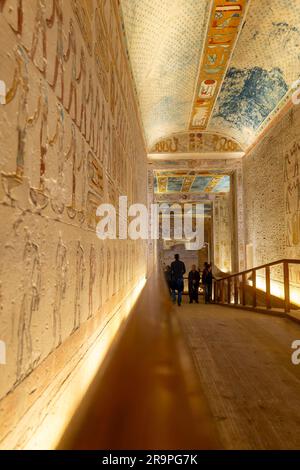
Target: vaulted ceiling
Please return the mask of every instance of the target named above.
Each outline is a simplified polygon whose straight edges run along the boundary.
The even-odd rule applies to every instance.
[[[158,153],[211,152],[215,154],[225,152],[240,154],[251,145],[277,112],[288,100],[292,92],[291,86],[300,77],[300,0],[120,0],[126,40],[149,152]],[[199,144],[195,148],[195,138]]]

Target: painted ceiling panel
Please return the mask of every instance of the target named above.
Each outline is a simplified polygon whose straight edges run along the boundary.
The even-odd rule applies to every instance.
[[[147,142],[150,147],[159,138],[165,135],[182,130],[187,129],[198,71],[199,62],[204,41],[210,4],[210,0],[121,0],[121,5],[125,27],[128,50],[136,86]]]
[[[212,190],[212,192],[217,192],[215,193],[222,192],[229,192],[230,190],[230,176],[226,175],[219,179],[219,180],[215,186]]]
[[[300,0],[252,0],[249,9],[246,22],[238,40],[230,65],[209,126],[210,129],[226,132],[238,139],[241,143],[249,145],[254,141],[258,131],[266,119],[274,110],[290,88],[292,84],[300,75]]]
[[[193,171],[187,172],[174,170],[176,171],[157,171],[154,176],[154,192],[157,194],[186,193],[211,193],[230,192],[230,177],[231,176],[215,172],[212,174],[200,174]]]
[[[174,192],[181,191],[183,182],[183,178],[171,177],[168,178],[168,183],[167,190],[170,192]]]
[[[214,153],[218,147],[221,153],[245,150],[249,147],[288,99],[292,84],[300,77],[300,0],[120,0],[124,23],[125,35],[149,152],[170,154],[177,153]],[[191,139],[192,135],[201,135],[201,139]]]
[[[210,176],[208,177],[197,176],[195,179],[195,180],[191,187],[191,192],[203,192],[207,186],[210,182],[212,178]]]
[[[212,0],[212,6],[211,15],[208,21],[208,28],[206,40],[201,62],[200,71],[198,79],[197,90],[193,106],[190,125],[190,129],[206,129],[208,123],[219,91],[223,81],[234,48],[240,31],[243,25],[250,0],[227,1],[221,0]]]

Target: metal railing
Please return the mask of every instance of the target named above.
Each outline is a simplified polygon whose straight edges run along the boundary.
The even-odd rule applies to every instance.
[[[248,307],[255,309],[262,307],[270,311],[274,308],[282,307],[285,313],[289,313],[292,308],[300,308],[291,303],[290,294],[290,265],[300,265],[300,260],[296,259],[281,259],[281,260],[262,265],[237,273],[226,276],[220,279],[215,279],[214,286],[214,301],[219,304],[244,307]],[[282,280],[276,280],[271,279],[271,267],[278,267],[282,269]],[[271,292],[272,282],[282,285],[282,296],[278,297]],[[263,271],[264,275],[262,276],[265,286],[264,290],[257,287],[258,271]],[[260,303],[265,305],[258,305],[258,297]]]

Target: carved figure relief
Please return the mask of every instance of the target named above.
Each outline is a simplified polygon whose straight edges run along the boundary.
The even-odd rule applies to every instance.
[[[85,272],[84,251],[82,246],[80,242],[77,243],[76,258],[76,282],[75,287],[74,310],[74,317],[73,332],[80,327],[81,320],[81,310],[82,294],[84,286]]]
[[[94,288],[96,276],[96,253],[95,249],[93,245],[92,244],[90,249],[89,266],[89,313],[88,318],[92,317],[93,313],[94,313],[93,308],[93,300]]]
[[[99,308],[98,306],[99,310],[102,306],[104,302],[103,301],[103,280],[105,280],[104,275],[104,270],[105,270],[104,266],[105,262],[104,255],[104,248],[102,245],[100,249],[99,260]]]
[[[284,159],[284,174],[285,196],[286,227],[286,245],[291,248],[300,245],[300,190],[299,167],[300,145],[298,142],[294,142],[290,148],[286,153]]]
[[[50,18],[47,18],[46,23],[49,29],[53,28],[54,24],[55,24],[57,28],[56,51],[53,80],[51,80],[49,84],[56,93],[61,102],[65,101],[64,100],[64,62],[63,39],[63,23],[62,0],[53,0],[53,7],[52,12]],[[57,85],[60,81],[60,93],[57,92]]]
[[[65,297],[67,288],[67,274],[68,270],[67,257],[67,249],[60,237],[57,247],[56,256],[56,275],[55,294],[53,312],[53,339],[54,347],[58,347],[61,343],[62,339],[61,316],[62,302]]]
[[[38,311],[40,299],[41,287],[41,266],[39,250],[38,246],[31,241],[29,233],[27,234],[23,253],[23,268],[22,291],[22,296],[18,324],[18,345],[17,360],[16,383],[23,379],[27,375],[31,372],[34,366],[33,357],[33,350],[31,326],[33,313]]]
[[[32,41],[30,52],[30,57],[40,72],[41,72],[44,77],[46,73],[47,53],[46,28],[45,8],[46,6],[45,0],[38,0],[37,5],[37,10],[35,19],[34,24],[33,36]],[[37,53],[39,41],[41,41],[42,45],[42,56],[37,58]]]
[[[49,338],[52,350],[60,346],[69,333],[67,327],[74,331],[101,306],[123,287],[130,277],[143,270],[144,260],[133,258],[131,245],[115,246],[104,243],[99,251],[95,231],[97,222],[96,209],[105,200],[115,203],[119,194],[127,194],[135,202],[143,202],[145,198],[146,177],[144,178],[146,163],[144,146],[135,101],[117,10],[110,0],[38,0],[30,2],[30,6],[22,0],[0,0],[0,17],[7,30],[9,54],[3,50],[8,66],[1,80],[6,84],[0,91],[1,108],[0,119],[1,145],[9,149],[11,158],[0,158],[0,212],[4,219],[14,210],[21,214],[17,222],[12,216],[8,223],[21,225],[26,218],[41,235],[38,243],[27,236],[21,260],[22,277],[21,298],[16,311],[17,337],[13,346],[15,357],[9,376],[15,373],[17,385],[50,353],[49,348],[38,342],[40,350],[35,349],[38,334],[45,334],[49,320],[53,336]],[[62,235],[44,251],[41,246],[56,230]],[[7,121],[10,133],[2,132]],[[3,390],[0,382],[0,393],[6,394],[10,389]],[[48,270],[54,268],[51,276],[47,276]],[[52,293],[53,298],[47,298],[48,292]]]

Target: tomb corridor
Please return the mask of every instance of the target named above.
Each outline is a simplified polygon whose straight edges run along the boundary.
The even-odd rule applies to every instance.
[[[263,450],[299,450],[300,441],[300,0],[20,0],[0,0],[0,450],[132,450],[136,449]]]

